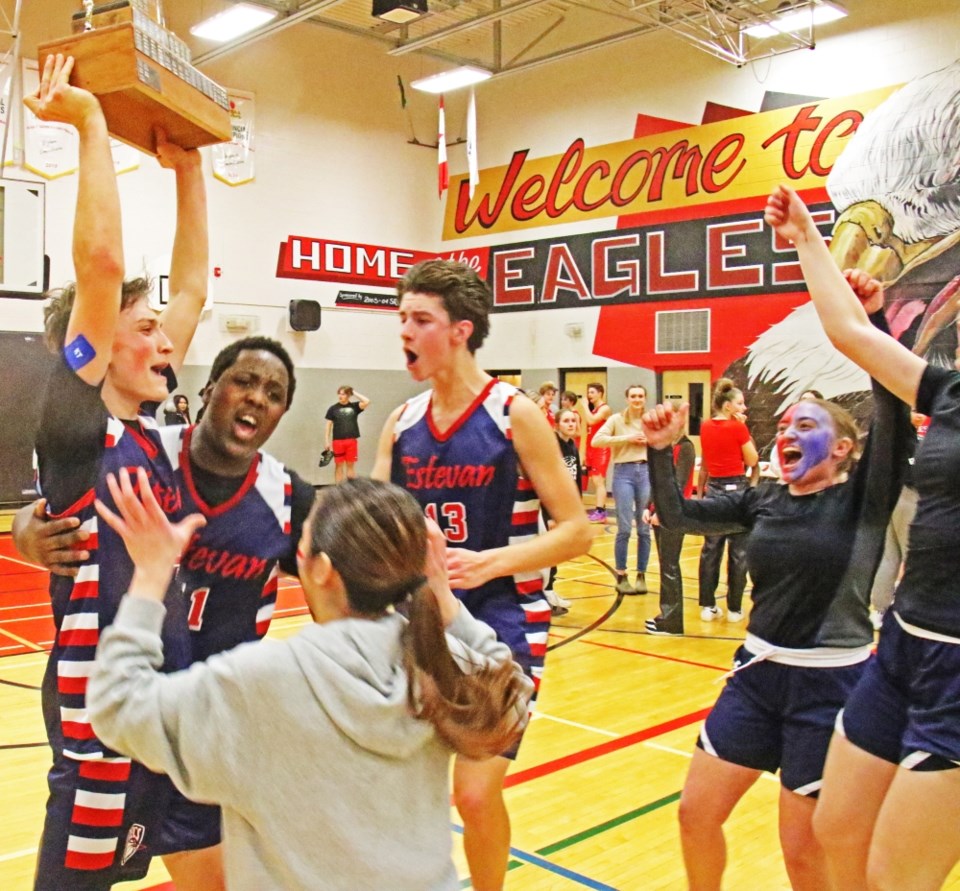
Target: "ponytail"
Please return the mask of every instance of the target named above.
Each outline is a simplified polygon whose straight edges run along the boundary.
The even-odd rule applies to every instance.
[[[712,400],[713,412],[719,414],[722,410],[725,403],[734,399],[741,394],[741,390],[735,386],[733,380],[726,378],[721,378],[716,382],[713,393]]]
[[[439,737],[458,753],[475,760],[492,757],[509,749],[519,738],[528,721],[527,703],[532,692],[532,684],[512,659],[498,665],[489,664],[460,666],[449,648],[436,598],[424,584],[413,595],[408,605],[409,623],[404,633],[404,662],[410,680],[409,697],[411,709],[417,717],[431,721]]]

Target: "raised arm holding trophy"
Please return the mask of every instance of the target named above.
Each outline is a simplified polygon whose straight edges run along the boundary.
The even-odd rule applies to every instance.
[[[186,149],[227,141],[232,137],[227,92],[191,65],[189,51],[185,43],[162,25],[161,0],[119,0],[94,7],[92,0],[85,0],[84,9],[73,16],[73,35],[38,46],[38,58],[41,69],[47,56],[61,54],[75,59],[71,83],[98,96],[111,136],[146,152],[156,154],[155,132],[162,129],[171,143]]]

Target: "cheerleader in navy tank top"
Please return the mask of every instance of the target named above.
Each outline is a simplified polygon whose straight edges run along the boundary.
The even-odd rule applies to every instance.
[[[490,289],[468,265],[435,259],[414,266],[398,284],[401,336],[408,370],[415,381],[429,380],[434,387],[392,412],[381,435],[373,477],[393,480],[411,492],[444,532],[449,544],[447,557],[450,585],[474,615],[490,624],[535,681],[539,683],[550,615],[539,570],[586,552],[591,538],[579,495],[562,460],[554,436],[541,411],[515,388],[493,380],[478,365],[474,354],[489,332]],[[503,886],[509,850],[510,830],[501,785],[514,752],[480,762],[458,757],[454,769],[454,801],[464,822],[464,846],[474,891],[496,891]],[[538,491],[556,524],[549,532],[537,536]]]
[[[860,288],[871,287],[882,297],[882,287],[859,269],[841,274],[803,202],[792,189],[781,185],[768,199],[765,218],[781,237],[794,243],[814,305],[832,344],[917,411],[932,416],[928,434],[917,451],[913,472],[919,499],[903,575],[894,603],[885,615],[876,656],[846,704],[831,745],[815,821],[818,836],[826,850],[833,886],[839,889],[885,888],[924,891],[940,888],[960,856],[960,644],[960,566],[957,529],[960,524],[960,422],[960,377],[955,370],[935,366],[867,323],[843,276]],[[955,325],[958,279],[954,277],[939,294],[924,323],[926,334]],[[960,348],[953,363],[960,368]]]

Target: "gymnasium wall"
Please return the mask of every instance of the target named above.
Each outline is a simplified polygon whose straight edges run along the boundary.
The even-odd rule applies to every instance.
[[[407,109],[401,108],[397,75],[407,82],[442,66],[413,56],[388,57],[381,46],[303,23],[208,65],[206,71],[223,84],[256,93],[256,181],[233,189],[208,177],[211,230],[211,264],[222,271],[212,282],[214,305],[202,322],[181,377],[195,394],[215,353],[234,338],[221,330],[223,315],[248,314],[258,318],[259,333],[280,338],[294,354],[302,381],[296,402],[270,446],[277,455],[303,471],[315,464],[321,415],[345,375],[376,402],[365,422],[361,470],[366,470],[380,413],[415,389],[404,371],[394,314],[335,308],[338,284],[276,278],[279,244],[292,235],[420,250],[452,251],[477,246],[617,228],[615,218],[443,243],[441,236],[444,205],[436,196],[436,152],[407,142],[413,135],[424,143],[435,139],[436,100],[407,89]],[[767,91],[834,97],[909,80],[960,58],[955,3],[942,0],[847,0],[851,18],[821,34],[817,48],[736,68],[666,35],[639,38],[482,85],[477,90],[480,167],[506,165],[515,151],[529,149],[531,159],[561,153],[578,136],[591,146],[632,138],[638,113],[697,124],[708,101],[758,111]],[[538,369],[533,387],[562,368],[609,366],[611,394],[638,377],[637,369],[593,353],[599,309],[579,308],[497,315],[480,358],[484,367]],[[126,255],[130,272],[161,265],[171,246],[174,221],[172,176],[145,157],[139,169],[120,177]],[[54,283],[71,278],[70,237],[77,179],[69,175],[47,186],[47,245]],[[64,34],[74,0],[25,4],[24,46]],[[325,307],[320,331],[297,334],[286,330],[286,305],[293,298],[317,299]],[[0,300],[0,330],[38,331],[41,317],[37,303]],[[448,140],[463,134],[467,96],[454,93],[446,97]],[[463,146],[449,149],[451,170],[458,174],[467,168]],[[565,329],[571,321],[583,326],[582,337],[572,337]],[[176,3],[168,2],[168,22],[176,28]],[[653,392],[654,376],[640,371]]]

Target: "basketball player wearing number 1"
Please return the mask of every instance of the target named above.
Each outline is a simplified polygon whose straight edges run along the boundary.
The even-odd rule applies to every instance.
[[[489,624],[538,686],[542,671],[550,617],[539,570],[585,553],[592,537],[575,487],[555,445],[555,438],[541,411],[515,388],[492,378],[479,367],[474,355],[489,331],[490,289],[469,266],[446,260],[428,260],[412,268],[398,284],[401,335],[408,370],[415,381],[430,381],[433,388],[406,402],[391,414],[381,435],[373,477],[395,482],[411,492],[446,534],[450,584],[473,616]],[[454,800],[464,824],[464,845],[474,891],[498,891],[503,885],[509,851],[510,827],[501,787],[515,750],[482,762],[458,757],[454,769]],[[550,532],[537,536],[538,493],[557,524]]]

